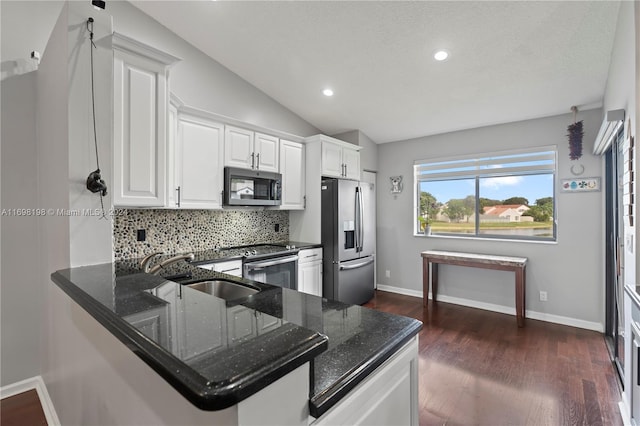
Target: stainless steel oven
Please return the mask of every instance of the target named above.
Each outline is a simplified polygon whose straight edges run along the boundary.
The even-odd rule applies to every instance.
[[[253,280],[291,289],[297,290],[298,254],[284,256],[261,258],[258,260],[245,260],[243,268],[243,277]]]

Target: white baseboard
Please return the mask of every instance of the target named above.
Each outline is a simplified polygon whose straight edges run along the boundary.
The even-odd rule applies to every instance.
[[[30,390],[35,389],[38,395],[46,419],[49,426],[59,426],[60,422],[44,382],[40,375],[14,383],[4,386],[0,390],[0,399],[16,395]]]
[[[604,325],[600,323],[587,321],[568,317],[533,311],[526,309],[526,317],[532,319],[586,329],[600,332],[604,332]],[[511,307],[472,300],[444,295],[438,294],[438,301],[496,312],[512,315],[515,315],[515,308]],[[422,291],[408,289],[385,285],[378,284],[376,289],[384,291],[416,297],[422,298]],[[430,292],[429,297],[432,297]]]
[[[624,395],[622,399],[618,404],[618,405],[622,418],[624,426],[631,426],[631,422],[630,419],[631,417],[629,408],[626,403],[625,400]]]

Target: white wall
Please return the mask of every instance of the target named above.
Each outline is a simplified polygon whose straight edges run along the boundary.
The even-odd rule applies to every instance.
[[[401,195],[393,196],[385,185],[378,185],[378,242],[377,252],[378,256],[378,283],[416,295],[422,293],[421,250],[438,249],[527,257],[526,310],[537,312],[537,317],[597,329],[603,328],[604,310],[602,282],[604,249],[602,242],[602,214],[603,192],[568,194],[557,191],[558,231],[558,243],[550,244],[471,239],[459,239],[413,236],[413,161],[417,159],[447,157],[478,152],[488,152],[537,146],[558,145],[558,179],[571,178],[566,130],[573,117],[568,114],[560,116],[487,127],[379,145],[379,182],[384,182],[389,176],[402,175],[405,180],[405,189]],[[440,267],[440,299],[455,298],[475,304],[484,304],[514,312],[514,278],[512,273],[450,266]],[[601,158],[592,156],[587,143],[594,140],[603,117],[600,109],[580,113],[578,119],[585,120],[584,155],[579,162],[585,166],[585,176],[602,176]],[[548,302],[540,302],[538,294],[541,289],[548,292]],[[392,278],[385,278],[385,270],[390,270]]]
[[[283,131],[302,136],[308,136],[320,133],[317,129],[217,62],[211,59],[126,1],[108,2],[107,11],[113,15],[114,31],[118,32],[178,57],[183,60],[172,67],[170,77],[170,90],[189,106],[212,112],[264,127]],[[232,42],[231,39],[216,42]]]
[[[619,109],[625,109],[625,131],[635,135],[636,131],[636,56],[634,10],[635,2],[621,2],[619,14],[604,100],[603,112]],[[638,281],[636,273],[637,253],[634,253],[636,228],[625,225],[625,248],[633,248],[632,252],[625,250],[624,257],[624,267],[625,283],[633,285]],[[628,128],[630,118],[631,129]]]
[[[37,216],[2,216],[1,218],[3,229],[1,235],[1,256],[3,267],[1,272],[2,292],[0,315],[1,334],[3,343],[1,347],[1,385],[9,384],[32,376],[40,370],[42,349],[41,340],[24,336],[39,336],[42,322],[41,312],[44,307],[45,293],[38,288],[37,253]],[[36,72],[31,73],[5,79],[1,84],[3,106],[11,104],[11,108],[2,108],[1,113],[2,162],[0,168],[2,178],[1,209],[37,208],[37,183],[38,173],[36,153]]]
[[[361,146],[360,156],[361,170],[377,171],[378,167],[378,149],[377,144],[370,139],[366,134],[359,130],[355,130],[342,133],[336,135],[332,135],[332,137],[357,145]]]

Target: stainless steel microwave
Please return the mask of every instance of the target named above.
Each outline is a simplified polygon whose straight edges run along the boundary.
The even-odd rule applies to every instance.
[[[282,177],[280,173],[269,172],[230,167],[225,167],[224,172],[224,206],[276,206],[281,204],[281,199]]]

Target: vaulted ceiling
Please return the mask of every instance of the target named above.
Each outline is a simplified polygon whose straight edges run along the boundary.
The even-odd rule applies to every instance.
[[[359,129],[379,143],[488,125],[565,113],[574,105],[582,109],[600,106],[603,99],[620,3],[604,1],[445,1],[441,2],[423,1],[289,1],[285,2],[203,1],[131,1],[134,5],[201,50],[327,134]],[[432,58],[436,49],[446,49],[451,54],[447,60],[439,63]],[[326,97],[321,93],[326,86],[334,90],[334,96]]]

